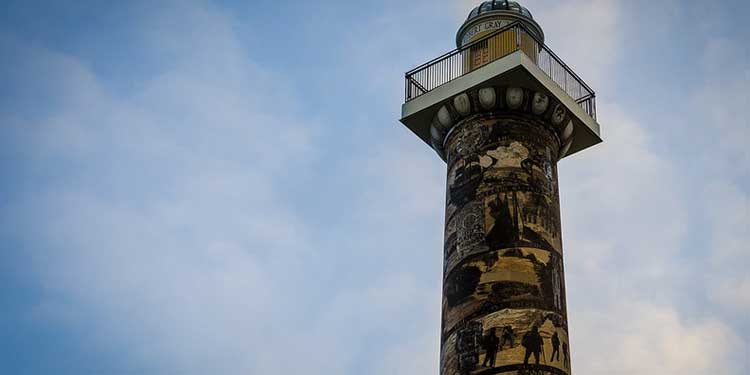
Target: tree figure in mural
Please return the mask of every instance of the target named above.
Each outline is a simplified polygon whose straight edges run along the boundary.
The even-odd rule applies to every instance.
[[[563,342],[562,344],[562,348],[564,360],[564,365],[567,369],[569,366],[569,348],[567,342]]]
[[[527,366],[528,364],[529,357],[533,354],[535,358],[535,364],[538,365],[539,361],[540,354],[542,350],[543,342],[542,338],[540,335],[536,326],[533,326],[531,330],[524,335],[522,341],[522,346],[526,349],[525,353],[524,362],[524,366]]]
[[[552,355],[550,361],[555,361],[555,357],[557,357],[556,361],[560,361],[559,357],[560,355],[559,350],[560,342],[559,337],[557,332],[554,332],[553,336],[551,338],[551,342],[553,350]]]
[[[503,329],[502,334],[502,342],[500,343],[499,350],[502,350],[507,341],[508,345],[509,343],[509,348],[513,348],[514,333],[512,328],[510,325],[506,325]]]
[[[482,341],[482,346],[485,351],[485,358],[482,366],[490,367],[494,367],[500,339],[496,335],[496,329],[492,327],[484,337]]]

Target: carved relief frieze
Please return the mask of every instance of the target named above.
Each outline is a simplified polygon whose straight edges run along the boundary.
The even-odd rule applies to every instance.
[[[556,162],[562,145],[561,134],[551,123],[557,107],[546,97],[519,90],[506,90],[503,95],[508,107],[527,108],[530,113],[515,114],[502,111],[459,119],[446,137],[444,147],[448,158],[442,334],[441,368],[442,374],[569,374],[567,324]],[[492,102],[485,96],[483,107]]]

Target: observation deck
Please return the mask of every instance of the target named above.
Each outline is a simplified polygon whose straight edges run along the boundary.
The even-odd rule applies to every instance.
[[[557,99],[569,111],[575,130],[575,137],[567,155],[580,151],[602,141],[600,137],[600,126],[596,120],[596,96],[593,90],[543,42],[540,31],[526,20],[516,20],[462,45],[459,40],[459,47],[419,66],[405,73],[405,102],[402,106],[402,117],[400,121],[429,145],[435,148],[430,136],[430,127],[443,103],[466,90],[492,86],[521,87],[542,92]]]

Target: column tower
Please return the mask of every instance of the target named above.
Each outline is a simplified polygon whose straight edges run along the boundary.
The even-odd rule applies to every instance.
[[[471,11],[456,37],[457,48],[406,73],[406,99],[403,105],[401,122],[432,148],[447,164],[441,348],[441,375],[494,374],[571,374],[557,169],[557,163],[562,158],[601,142],[599,125],[596,120],[594,92],[558,57],[544,44],[544,33],[527,9],[513,1],[485,1]]]

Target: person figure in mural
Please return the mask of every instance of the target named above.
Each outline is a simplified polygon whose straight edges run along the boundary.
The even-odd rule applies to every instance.
[[[543,340],[538,331],[538,327],[534,326],[531,330],[524,335],[522,341],[522,346],[526,349],[525,353],[524,362],[524,366],[527,366],[528,364],[529,357],[533,354],[535,358],[535,364],[538,365],[539,363],[539,359],[543,344]]]
[[[506,343],[506,342],[509,344],[509,348],[513,348],[514,333],[512,328],[510,325],[506,325],[503,329],[501,336],[502,336],[502,340],[500,344],[499,350],[502,350]]]
[[[552,355],[550,361],[555,361],[555,357],[557,357],[556,361],[560,361],[559,357],[560,355],[559,350],[560,342],[559,337],[557,332],[554,332],[553,336],[551,338],[551,342],[553,350]]]
[[[484,337],[482,341],[482,345],[485,352],[485,358],[482,366],[489,367],[494,367],[495,365],[497,350],[498,352],[499,339],[496,335],[496,329],[492,327]]]
[[[567,369],[569,366],[569,348],[567,342],[563,342],[562,345],[562,349],[564,360],[564,365]]]

